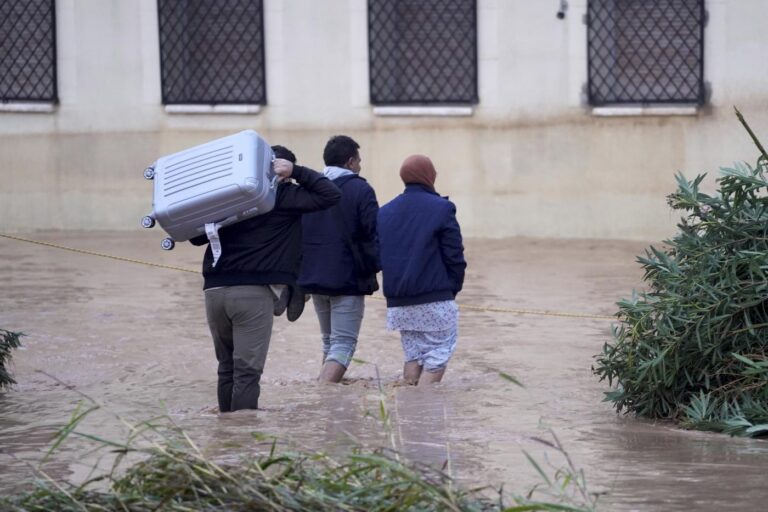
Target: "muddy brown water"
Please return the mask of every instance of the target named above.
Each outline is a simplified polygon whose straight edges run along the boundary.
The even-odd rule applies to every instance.
[[[565,463],[558,454],[531,439],[555,433],[586,477],[590,490],[608,493],[601,500],[603,510],[765,510],[767,497],[768,442],[677,429],[672,425],[619,416],[601,399],[606,387],[590,373],[593,357],[610,337],[610,320],[463,310],[461,314],[459,346],[442,385],[427,391],[399,386],[402,363],[398,335],[384,330],[385,306],[381,300],[369,299],[356,357],[371,364],[353,363],[345,385],[319,386],[314,381],[320,365],[320,342],[312,305],[296,323],[277,318],[264,377],[260,410],[221,415],[216,412],[215,359],[204,316],[201,277],[195,273],[147,266],[0,238],[0,328],[26,332],[23,349],[15,352],[14,370],[18,385],[0,396],[0,493],[12,492],[28,486],[58,427],[67,423],[84,395],[103,406],[84,420],[79,430],[112,439],[125,440],[124,420],[135,423],[166,413],[209,454],[231,460],[260,449],[253,432],[275,435],[299,447],[343,453],[356,443],[374,446],[393,444],[411,459],[442,465],[462,483],[499,485],[521,494],[540,480],[523,451],[556,468]],[[641,284],[641,270],[633,260],[648,244],[634,242],[511,239],[467,241],[468,275],[460,304],[609,315],[615,311],[614,302]],[[159,231],[126,234],[90,233],[33,233],[26,237],[78,248],[197,270],[203,250],[182,243],[171,253],[159,250]],[[86,477],[100,456],[86,440],[72,438],[43,466],[50,475],[76,482]],[[383,430],[379,417],[380,383],[393,426]],[[500,378],[500,370],[524,382],[524,389]]]

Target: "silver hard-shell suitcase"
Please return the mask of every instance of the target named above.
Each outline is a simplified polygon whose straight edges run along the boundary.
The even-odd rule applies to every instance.
[[[211,227],[216,232],[219,228],[272,210],[275,202],[275,175],[272,165],[274,158],[270,145],[253,130],[247,130],[162,157],[144,171],[144,178],[154,180],[153,212],[142,219],[142,227],[153,228],[156,220],[170,236],[162,241],[162,249],[171,250],[177,241],[184,241],[207,232],[211,239]]]

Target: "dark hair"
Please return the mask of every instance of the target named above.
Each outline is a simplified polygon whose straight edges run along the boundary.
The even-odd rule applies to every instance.
[[[292,151],[285,147],[280,145],[275,145],[271,147],[271,148],[276,158],[279,158],[287,160],[295,164],[296,162],[296,157]]]
[[[349,137],[344,135],[338,135],[330,138],[325,147],[323,154],[323,158],[326,166],[333,166],[342,167],[349,159],[358,155],[359,144]]]

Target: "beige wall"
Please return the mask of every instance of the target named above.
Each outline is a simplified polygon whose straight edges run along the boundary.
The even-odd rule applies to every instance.
[[[705,170],[715,176],[718,167],[742,159],[752,162],[758,155],[731,112],[736,104],[768,143],[768,36],[761,21],[768,17],[766,0],[708,0],[709,22],[705,30],[705,78],[711,85],[711,102],[694,116],[596,117],[584,106],[583,89],[586,82],[586,0],[570,0],[566,20],[556,20],[557,0],[479,0],[479,103],[471,117],[383,117],[374,115],[368,97],[366,0],[265,0],[266,61],[268,105],[257,115],[168,115],[161,104],[156,0],[58,0],[57,7],[60,106],[52,113],[0,113],[0,230],[6,232],[45,229],[138,229],[138,219],[151,210],[151,186],[140,177],[144,166],[161,155],[245,128],[254,128],[271,141],[292,147],[303,163],[320,169],[323,144],[331,134],[347,133],[362,143],[363,171],[375,187],[382,203],[392,198],[401,188],[396,171],[406,155],[419,151],[432,157],[439,171],[438,190],[456,201],[463,229],[468,236],[535,236],[658,239],[671,235],[676,219],[666,206],[665,197],[674,187],[674,172],[681,171],[690,176]]]

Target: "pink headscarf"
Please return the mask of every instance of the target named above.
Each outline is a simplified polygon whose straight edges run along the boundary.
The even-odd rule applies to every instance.
[[[430,159],[423,155],[411,155],[404,160],[400,170],[400,177],[405,184],[420,184],[428,187],[434,190],[434,184],[436,179],[437,173]]]

